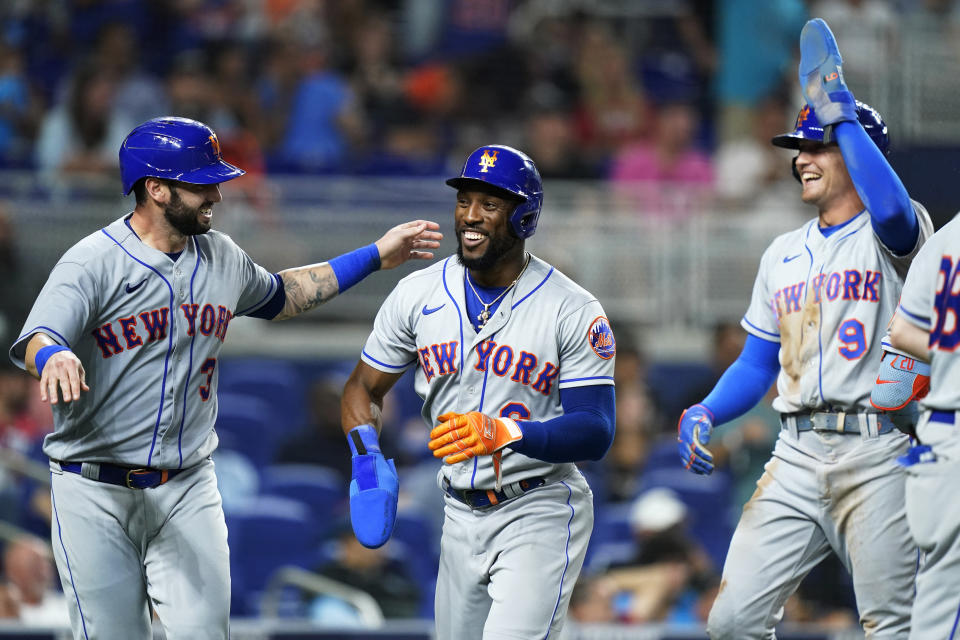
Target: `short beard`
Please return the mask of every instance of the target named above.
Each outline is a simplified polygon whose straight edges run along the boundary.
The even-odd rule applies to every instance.
[[[511,234],[507,235],[489,236],[489,242],[487,250],[478,258],[467,258],[463,255],[462,238],[461,234],[457,234],[458,243],[457,256],[460,263],[465,267],[474,271],[486,271],[494,267],[500,259],[516,247],[521,240]]]
[[[209,225],[202,225],[199,220],[199,211],[201,207],[190,208],[185,205],[175,188],[171,185],[170,189],[171,195],[170,202],[163,206],[164,216],[168,223],[183,236],[191,236],[205,234],[210,230]]]

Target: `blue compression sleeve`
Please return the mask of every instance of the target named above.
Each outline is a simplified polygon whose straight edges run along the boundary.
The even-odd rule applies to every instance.
[[[371,244],[332,259],[328,262],[337,278],[339,292],[342,293],[381,267],[379,252],[375,244]]]
[[[862,201],[870,213],[873,229],[884,245],[901,255],[907,254],[915,247],[919,234],[919,225],[906,188],[881,151],[858,122],[839,122],[833,126],[833,133],[840,147],[849,174]]]
[[[760,401],[770,388],[780,369],[779,358],[779,344],[748,334],[745,345],[739,357],[724,373],[713,389],[702,402],[713,414],[715,425],[723,424],[745,413]]]
[[[587,460],[600,460],[609,448],[613,439],[615,423],[615,390],[613,385],[593,385],[563,389],[559,392],[564,415],[545,421],[516,421],[523,432],[523,439],[510,445],[511,449],[530,457],[550,462],[571,462]]]

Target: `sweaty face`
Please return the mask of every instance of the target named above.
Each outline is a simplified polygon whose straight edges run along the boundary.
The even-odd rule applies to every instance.
[[[806,203],[815,205],[823,209],[829,208],[830,204],[839,200],[850,190],[855,188],[849,175],[839,147],[835,144],[826,145],[813,141],[803,141],[800,147],[796,162],[796,168],[801,178],[802,188],[801,198]]]
[[[171,197],[169,203],[163,205],[164,216],[168,223],[179,233],[184,236],[189,236],[205,234],[210,230],[212,219],[212,207],[214,200],[209,199],[209,191],[211,187],[219,191],[216,185],[195,185],[184,183],[170,184]]]
[[[455,222],[458,245],[457,254],[460,262],[469,269],[477,271],[490,270],[505,255],[517,246],[522,241],[513,234],[509,224],[509,216],[517,205],[515,200],[507,199],[484,191],[460,190],[457,195]]]

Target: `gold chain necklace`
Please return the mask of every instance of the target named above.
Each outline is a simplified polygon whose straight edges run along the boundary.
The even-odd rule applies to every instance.
[[[481,331],[490,317],[489,308],[499,300],[515,286],[525,271],[530,261],[530,254],[526,254],[526,260],[523,267],[517,276],[510,285],[494,299],[488,303],[483,300],[475,288],[469,275],[469,270],[465,271],[466,280],[477,299],[484,308],[476,317],[480,324]]]

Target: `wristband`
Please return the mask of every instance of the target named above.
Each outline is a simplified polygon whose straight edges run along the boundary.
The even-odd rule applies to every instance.
[[[343,292],[359,282],[367,276],[380,268],[381,264],[379,251],[374,243],[331,259],[329,263],[337,279],[339,292]]]
[[[35,364],[38,375],[42,375],[42,371],[48,359],[57,352],[64,351],[69,351],[69,348],[61,345],[48,345],[38,350],[35,356]]]

